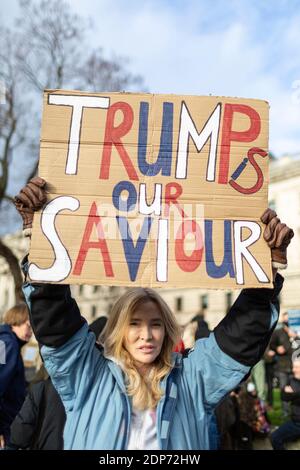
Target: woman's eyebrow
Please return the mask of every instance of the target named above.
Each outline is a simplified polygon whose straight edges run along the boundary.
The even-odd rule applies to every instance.
[[[133,316],[130,321],[143,321],[143,318],[141,318],[138,316]],[[155,317],[157,318],[150,318],[151,323],[152,322],[156,322],[158,321],[162,322],[162,319],[159,317]]]

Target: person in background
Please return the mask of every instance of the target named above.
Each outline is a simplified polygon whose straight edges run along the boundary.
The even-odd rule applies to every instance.
[[[173,352],[177,352],[183,354],[186,348],[182,337],[184,332],[184,326],[180,326],[180,331],[181,335],[178,342],[174,347]]]
[[[64,446],[63,443],[63,434],[66,418],[65,409],[58,393],[54,387],[48,373],[43,364],[29,387],[28,394],[22,407],[11,426],[11,435],[7,448],[11,450],[21,449],[25,450],[62,450]],[[95,334],[96,340],[102,332],[106,324],[107,320],[107,316],[102,316],[93,321],[89,326],[89,330]]]
[[[282,324],[281,328],[276,329],[273,334],[271,340],[270,345],[270,349],[276,353],[276,357],[277,359],[275,367],[276,374],[278,378],[281,391],[284,390],[285,386],[288,384],[292,369],[292,354],[293,352],[292,343],[297,336],[295,332],[290,329],[288,323],[288,314],[286,311],[282,316]],[[285,400],[282,404],[283,413],[285,417],[289,416],[289,403]]]
[[[23,450],[63,450],[63,434],[66,416],[64,407],[59,395],[54,387],[46,370],[43,365],[30,385],[28,393],[22,407],[11,425],[11,432],[10,439],[7,445],[7,449],[12,450],[22,449]]]
[[[32,331],[29,320],[29,314],[26,304],[18,304],[6,312],[4,316],[4,324],[0,326],[0,341],[4,357],[0,360],[0,448],[4,448],[10,436],[10,425],[20,409],[24,401],[26,393],[26,386],[24,370],[24,366],[21,354],[21,349],[30,339],[32,335]]]
[[[266,381],[265,362],[263,358],[262,360],[257,363],[252,370],[251,374],[251,378],[254,383],[257,394],[260,400],[264,402],[266,401],[266,392],[265,387]]]
[[[297,357],[293,362],[293,370],[292,368],[293,375],[288,384],[284,388],[281,394],[281,397],[284,402],[291,403],[291,419],[280,426],[271,436],[271,442],[274,450],[285,450],[285,443],[300,438],[300,357]]]
[[[269,409],[273,407],[273,386],[274,372],[276,361],[276,353],[268,347],[264,355],[265,365],[265,369],[266,383],[267,391],[266,395],[268,406],[269,404]]]
[[[217,450],[236,450],[236,428],[239,422],[239,410],[237,398],[239,386],[235,391],[233,391],[226,395],[224,399],[219,403],[215,409],[215,414],[217,427],[217,431],[219,439]],[[216,435],[216,430],[212,429],[210,434]]]
[[[180,338],[178,342],[175,346],[173,350],[174,352],[183,353],[184,353],[185,349],[185,346],[182,339]]]
[[[186,325],[183,334],[183,341],[185,348],[189,349],[194,346],[196,340],[207,337],[209,336],[210,332],[208,325],[204,318],[203,314],[198,314],[193,317],[191,321]]]
[[[90,324],[89,325],[89,330],[92,331],[95,335],[97,341],[102,332],[106,324],[108,319],[107,316],[102,315],[102,316],[99,317]]]
[[[253,445],[254,429],[257,417],[255,409],[256,395],[255,385],[251,382],[246,382],[236,389],[235,394],[238,406],[238,418],[235,427],[235,431],[234,433],[236,450],[253,450]]]
[[[192,323],[195,322],[196,322],[197,326],[195,332],[195,340],[197,340],[203,338],[208,337],[210,333],[210,330],[208,324],[205,320],[204,313],[200,313],[194,317],[191,321]]]
[[[269,432],[270,428],[270,424],[267,418],[266,409],[264,403],[258,396],[257,391],[253,382],[249,381],[244,383],[234,392],[238,405],[237,413],[238,417],[237,422],[232,433],[234,438],[236,450],[253,450],[253,440],[256,436],[265,437]]]

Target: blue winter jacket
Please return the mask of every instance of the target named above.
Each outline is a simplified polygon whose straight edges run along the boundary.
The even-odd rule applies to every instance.
[[[24,401],[26,392],[24,369],[24,367],[20,351],[23,344],[13,332],[9,325],[0,325],[1,358],[0,363],[0,435],[4,435],[7,442],[9,435],[9,431],[11,423],[19,411]]]
[[[31,314],[32,325],[39,340],[43,344],[42,353],[46,367],[57,390],[65,406],[67,418],[64,432],[64,449],[126,449],[129,435],[131,412],[131,402],[126,393],[123,372],[117,364],[104,356],[102,351],[95,347],[95,335],[88,330],[86,322],[80,315],[76,302],[71,297],[69,287],[62,285],[34,285],[26,284],[24,290]],[[274,289],[247,289],[242,292],[228,314],[220,323],[209,337],[197,341],[194,348],[184,355],[173,353],[173,368],[169,374],[162,382],[162,388],[165,392],[157,407],[157,434],[161,449],[165,450],[182,449],[186,450],[209,449],[209,428],[213,411],[218,402],[231,390],[237,386],[262,355],[268,343],[278,317],[278,303],[276,298],[282,284],[282,278],[277,276]]]

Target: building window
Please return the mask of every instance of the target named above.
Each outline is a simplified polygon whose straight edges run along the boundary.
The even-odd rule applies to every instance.
[[[232,294],[231,292],[227,292],[226,295],[225,303],[226,305],[226,313],[228,312],[232,304]]]
[[[178,312],[182,311],[183,304],[182,299],[182,297],[178,297],[175,299],[176,303],[176,311]]]
[[[92,305],[91,313],[91,317],[94,319],[96,317],[97,309],[95,305]]]
[[[209,303],[208,300],[208,295],[206,294],[202,295],[201,294],[200,301],[200,310],[202,311],[208,308]]]

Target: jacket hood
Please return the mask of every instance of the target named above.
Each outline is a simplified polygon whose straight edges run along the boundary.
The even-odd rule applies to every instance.
[[[2,324],[1,326],[0,324],[0,334],[4,334],[11,338],[13,340],[17,341],[18,344],[21,349],[27,342],[20,339],[13,331],[11,326],[6,324]]]
[[[5,333],[9,335],[13,335],[15,336],[10,325],[5,324],[1,324],[0,327],[0,334],[2,333],[6,334]]]

